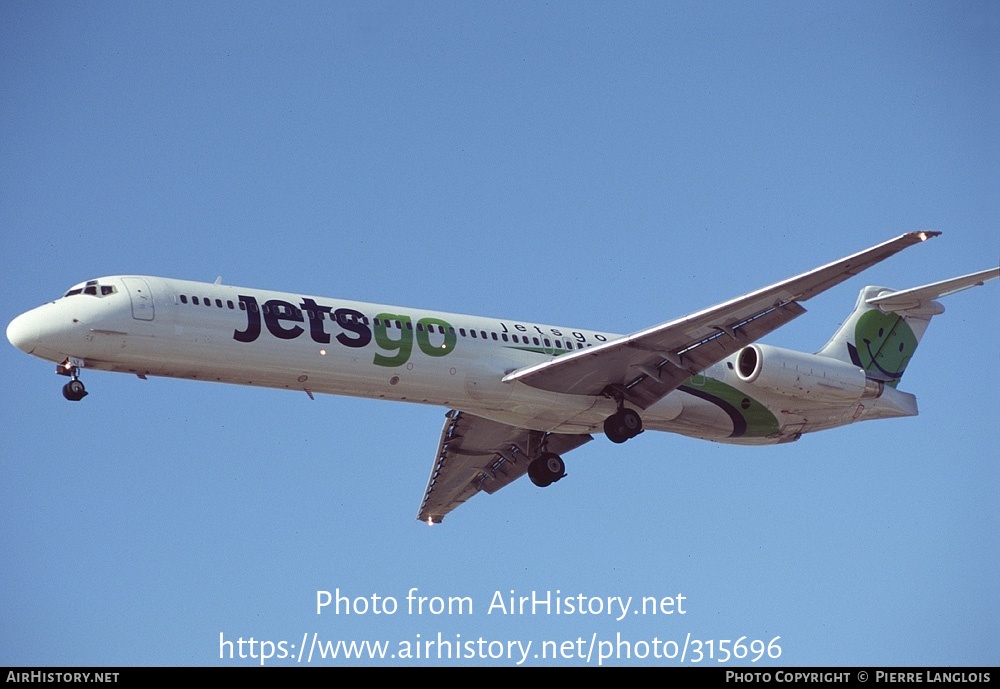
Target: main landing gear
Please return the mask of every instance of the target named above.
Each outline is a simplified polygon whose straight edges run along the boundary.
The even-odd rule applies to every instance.
[[[58,365],[56,371],[58,374],[71,377],[71,380],[63,386],[62,393],[65,398],[70,401],[79,401],[89,394],[86,390],[84,385],[79,378],[79,368],[73,363],[69,361]]]
[[[531,481],[538,487],[546,487],[566,476],[565,465],[562,459],[559,455],[549,452],[545,452],[530,463],[528,469],[528,474]]]
[[[624,407],[606,419],[604,423],[604,431],[609,440],[615,443],[623,443],[642,432],[642,420],[638,413],[631,409]]]
[[[624,405],[624,395],[622,391],[615,389],[606,389],[605,394],[613,398],[617,405],[617,411],[606,419],[604,423],[604,430],[606,435],[612,442],[620,444],[636,436],[642,432],[643,428],[642,420],[638,412]]]

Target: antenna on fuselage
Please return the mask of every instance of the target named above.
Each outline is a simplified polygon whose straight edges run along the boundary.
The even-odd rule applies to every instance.
[[[222,282],[222,276],[218,276],[213,284],[218,285],[220,285]]]

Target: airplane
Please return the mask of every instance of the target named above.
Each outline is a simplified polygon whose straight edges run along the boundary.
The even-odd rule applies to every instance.
[[[433,525],[478,492],[493,493],[526,474],[540,488],[566,477],[563,455],[603,433],[612,443],[623,443],[646,430],[666,431],[718,442],[756,445],[792,442],[808,433],[866,420],[917,415],[916,398],[896,388],[931,318],[945,310],[936,299],[999,277],[1000,267],[901,291],[868,285],[861,290],[855,308],[826,345],[813,355],[758,343],[758,339],[806,312],[801,303],[908,247],[941,234],[935,231],[911,232],[807,272],[685,316],[628,335],[302,295],[151,276],[125,275],[103,277],[75,285],[59,298],[16,317],[7,327],[7,338],[19,350],[57,364],[56,372],[69,378],[62,391],[67,400],[80,401],[88,394],[79,376],[86,369],[277,388],[302,391],[422,403],[449,408],[416,519]]]

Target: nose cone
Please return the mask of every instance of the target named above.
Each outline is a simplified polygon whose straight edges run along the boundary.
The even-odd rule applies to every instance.
[[[15,318],[8,326],[6,331],[7,339],[17,348],[29,354],[38,346],[40,337],[40,330],[36,311],[30,311]]]

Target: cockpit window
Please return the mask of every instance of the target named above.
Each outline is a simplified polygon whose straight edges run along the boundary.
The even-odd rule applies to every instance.
[[[100,284],[97,280],[92,280],[80,285],[75,286],[65,293],[62,297],[68,297],[82,294],[100,297],[111,295],[117,292],[116,286],[108,284]]]

